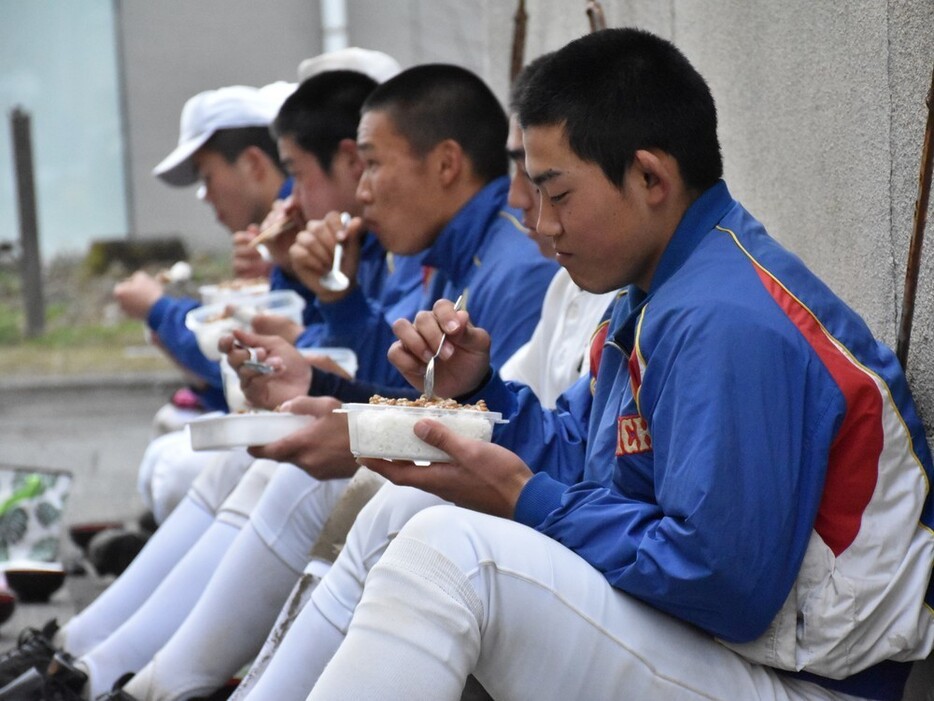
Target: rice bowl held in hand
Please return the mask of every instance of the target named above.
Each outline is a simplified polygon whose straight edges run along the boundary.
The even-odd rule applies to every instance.
[[[423,419],[436,420],[463,437],[490,442],[494,423],[504,423],[499,412],[488,411],[485,405],[460,405],[452,400],[425,399],[413,400],[389,400],[379,397],[373,397],[368,404],[345,404],[336,411],[348,414],[348,423],[351,452],[357,457],[412,461],[418,464],[449,461],[451,457],[443,451],[422,441],[414,433],[414,424]]]

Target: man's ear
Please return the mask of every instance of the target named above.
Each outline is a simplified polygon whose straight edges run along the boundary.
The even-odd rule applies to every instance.
[[[340,162],[354,178],[355,180],[359,180],[363,173],[364,165],[358,151],[356,141],[349,138],[345,138],[340,141],[332,161],[332,173],[336,164]]]
[[[269,156],[260,148],[256,146],[247,146],[241,153],[238,159],[243,161],[248,169],[252,177],[256,180],[260,180],[273,164]]]
[[[656,149],[641,149],[636,151],[633,157],[633,166],[637,171],[640,185],[644,190],[647,203],[655,207],[664,201],[681,182],[677,161],[669,154]]]
[[[439,176],[441,184],[446,187],[457,181],[466,166],[466,156],[460,144],[452,139],[445,139],[436,145],[429,155],[429,164]]]

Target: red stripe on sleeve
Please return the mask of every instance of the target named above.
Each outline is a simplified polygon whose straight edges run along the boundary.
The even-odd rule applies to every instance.
[[[859,531],[862,515],[872,496],[878,479],[879,461],[883,447],[882,412],[882,398],[874,380],[832,342],[821,325],[807,309],[761,267],[756,265],[757,272],[767,290],[817,353],[845,397],[846,414],[831,447],[823,493],[814,528],[835,555],[839,555],[852,543]]]

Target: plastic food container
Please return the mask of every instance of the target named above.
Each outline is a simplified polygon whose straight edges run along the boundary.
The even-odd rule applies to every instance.
[[[344,404],[338,411],[348,414],[350,448],[355,457],[367,457],[411,461],[421,464],[450,461],[450,456],[443,451],[427,444],[414,435],[414,424],[422,419],[429,418],[438,421],[465,437],[487,441],[491,439],[494,423],[504,423],[499,412],[485,411],[470,409],[446,409],[431,407],[414,407],[374,404]]]
[[[239,377],[236,371],[230,365],[225,354],[221,356],[220,363],[223,392],[230,413],[247,412],[251,407],[241,388]]]
[[[219,360],[222,355],[217,347],[219,339],[233,330],[249,328],[253,316],[260,314],[273,314],[285,316],[299,324],[303,324],[302,313],[306,301],[297,293],[291,290],[279,290],[259,295],[232,298],[228,301],[199,307],[192,310],[185,316],[185,324],[195,335],[200,350],[208,359]]]
[[[199,286],[198,290],[203,304],[207,305],[221,303],[239,297],[246,297],[267,294],[270,290],[269,281],[260,278],[249,280],[233,280],[216,284]]]
[[[277,441],[308,426],[315,420],[315,416],[280,412],[255,412],[204,417],[189,422],[188,427],[192,447],[194,451],[222,449],[244,446],[252,446],[263,445]]]

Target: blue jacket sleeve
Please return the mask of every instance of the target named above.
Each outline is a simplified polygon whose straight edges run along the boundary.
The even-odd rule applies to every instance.
[[[328,336],[317,345],[325,345],[351,348],[357,354],[359,379],[393,388],[407,388],[408,384],[386,357],[389,347],[396,340],[391,325],[398,318],[413,318],[423,302],[421,257],[396,256],[391,270],[381,258],[364,261],[370,269],[362,269],[358,274],[359,285],[344,298],[334,303],[319,303],[319,308],[328,326]]]
[[[322,324],[324,320],[317,305],[317,299],[314,293],[297,279],[289,275],[279,267],[275,265],[270,274],[270,290],[291,290],[300,295],[305,300],[306,305],[302,313],[305,328]]]
[[[495,372],[487,384],[472,396],[462,399],[469,404],[483,399],[491,410],[500,412],[508,422],[494,426],[493,441],[515,452],[534,472],[542,472],[565,484],[573,484],[582,478],[584,467],[589,414],[592,401],[589,378],[582,378],[557,399],[556,409],[545,409],[528,386],[517,383],[503,381]]]
[[[157,335],[162,346],[178,363],[213,387],[221,389],[222,385],[219,363],[206,358],[200,350],[194,333],[185,326],[185,317],[189,311],[201,305],[196,300],[188,298],[175,298],[163,296],[152,306],[147,317],[147,324]]]
[[[418,391],[411,387],[404,388],[383,386],[363,381],[353,381],[334,374],[319,370],[315,370],[309,390],[309,396],[332,396],[346,403],[367,403],[372,396],[376,394],[386,397],[417,399],[420,395]]]

